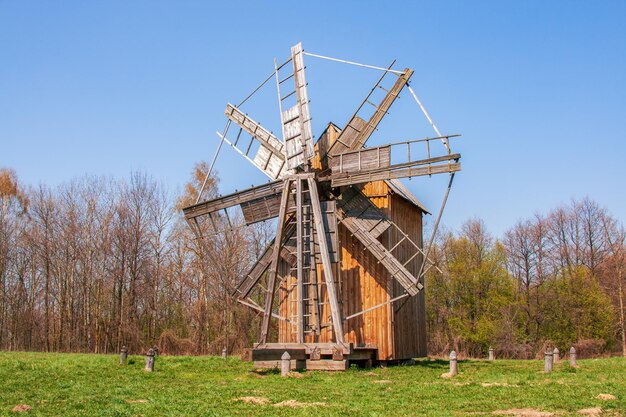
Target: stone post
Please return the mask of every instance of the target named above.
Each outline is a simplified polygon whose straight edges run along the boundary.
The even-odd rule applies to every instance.
[[[560,359],[560,352],[558,348],[556,346],[553,351],[553,363],[558,363]]]
[[[489,361],[493,361],[495,360],[494,355],[494,349],[491,347],[489,347],[489,351],[488,355],[489,353],[488,359],[489,357]]]
[[[225,362],[227,358],[227,349],[225,346],[222,350],[222,354],[221,352],[222,358]]]
[[[550,372],[552,371],[553,363],[553,351],[549,350],[545,352],[544,365],[544,372]]]
[[[146,354],[146,364],[144,370],[148,372],[153,372],[154,370],[154,351],[151,347]]]
[[[457,354],[453,349],[450,354],[450,376],[456,376],[458,373]]]
[[[572,346],[569,351],[569,363],[571,367],[577,367],[577,362],[576,364],[577,357],[575,348]]]
[[[156,344],[155,346],[154,344],[153,348],[152,348],[155,356],[156,358],[159,354],[159,350]]]
[[[120,358],[119,356],[120,365],[125,365],[127,364],[128,350],[126,346],[122,346],[122,348],[120,352]]]
[[[281,376],[286,377],[290,371],[291,359],[291,358],[290,354],[286,351],[285,351],[281,357]]]

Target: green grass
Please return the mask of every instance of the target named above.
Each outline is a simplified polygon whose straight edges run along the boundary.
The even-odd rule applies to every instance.
[[[543,374],[543,361],[463,361],[459,363],[460,374],[454,378],[441,378],[448,365],[445,361],[428,360],[418,361],[416,365],[363,370],[353,369],[343,373],[305,372],[299,377],[283,378],[276,372],[261,374],[252,372],[252,365],[231,357],[227,362],[215,357],[158,357],[154,373],[143,372],[144,358],[138,355],[130,357],[132,363],[124,367],[118,365],[116,355],[21,353],[1,352],[0,357],[0,415],[83,416],[155,416],[170,415],[183,416],[318,415],[373,416],[402,415],[450,416],[459,415],[492,415],[492,411],[519,408],[530,408],[566,415],[578,415],[577,410],[600,406],[606,415],[626,415],[626,359],[618,358],[579,361],[579,369],[572,370],[564,360],[549,374]],[[278,407],[274,404],[288,400],[295,400],[301,403],[325,403],[302,408]],[[264,405],[249,404],[237,399],[244,396],[261,397],[269,401]],[[22,413],[10,412],[16,404],[28,404],[33,409]],[[597,400],[597,394],[613,394],[617,400]]]

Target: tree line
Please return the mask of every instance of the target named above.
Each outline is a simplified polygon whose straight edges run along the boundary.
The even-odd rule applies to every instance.
[[[203,240],[192,234],[179,209],[194,202],[208,168],[204,162],[195,167],[188,184],[179,196],[173,196],[146,174],[133,172],[127,180],[118,181],[99,177],[84,177],[56,187],[23,185],[12,170],[0,168],[0,349],[107,353],[116,352],[125,344],[134,353],[158,343],[161,352],[175,354],[217,354],[225,347],[234,353],[252,344],[258,328],[259,314],[235,302],[231,296],[240,278],[262,252],[274,234],[271,223],[236,228]],[[459,232],[443,231],[430,253],[438,268],[431,268],[426,278],[430,353],[442,353],[453,348],[468,355],[481,355],[492,344],[502,356],[531,357],[549,343],[565,347],[576,342],[580,348],[596,352],[624,350],[624,299],[625,235],[623,227],[606,210],[587,198],[516,223],[500,240],[490,235],[481,219],[470,219]],[[205,197],[217,195],[217,177],[209,178]]]

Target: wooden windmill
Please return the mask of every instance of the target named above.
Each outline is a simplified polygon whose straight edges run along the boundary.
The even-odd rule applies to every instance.
[[[421,215],[426,211],[397,179],[455,172],[460,170],[460,154],[450,152],[449,139],[454,135],[414,140],[366,148],[366,143],[403,89],[407,87],[414,70],[371,67],[382,71],[382,75],[342,130],[331,123],[314,144],[303,55],[323,57],[305,52],[300,44],[291,48],[291,56],[285,63],[275,65],[271,76],[277,83],[282,130],[282,141],[231,103],[224,110],[228,120],[220,139],[235,149],[270,178],[271,182],[184,208],[184,215],[201,239],[210,239],[199,225],[211,225],[213,234],[223,232],[222,224],[231,224],[228,211],[239,206],[247,225],[277,217],[276,237],[253,267],[241,280],[234,295],[237,300],[263,314],[258,341],[251,352],[257,367],[274,366],[284,352],[289,350],[295,366],[305,366],[309,369],[345,369],[350,360],[401,360],[426,354],[423,288],[423,274],[431,266],[422,247]],[[235,140],[226,136],[234,124],[237,130]],[[278,329],[277,336],[270,343],[270,329]],[[409,90],[422,109],[417,96]],[[375,99],[377,93],[384,97]]]

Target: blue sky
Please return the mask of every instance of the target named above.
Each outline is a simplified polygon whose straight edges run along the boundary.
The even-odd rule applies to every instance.
[[[183,186],[195,161],[211,159],[218,141],[214,131],[223,129],[225,103],[238,102],[272,70],[274,57],[284,61],[291,46],[301,40],[306,51],[382,66],[397,58],[399,68],[415,68],[412,85],[442,132],[463,134],[453,147],[462,154],[463,171],[457,175],[443,222],[456,229],[469,217],[480,216],[497,236],[518,220],[586,195],[596,200],[623,221],[626,217],[624,189],[626,141],[626,1],[410,2],[402,5],[382,2],[215,2],[48,2],[0,1],[0,165],[14,168],[23,182],[59,184],[85,174],[126,178],[132,170],[144,170],[176,193]],[[343,126],[378,76],[376,72],[306,57],[314,135],[320,134],[328,120]],[[409,94],[403,94],[368,146],[433,135]],[[223,194],[267,180],[231,149],[223,149],[217,165]],[[274,131],[279,132],[275,86],[270,83],[244,110]],[[433,210],[437,209],[447,178],[422,178],[406,181],[407,186]]]

